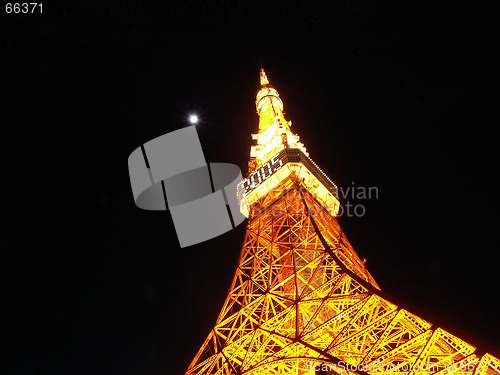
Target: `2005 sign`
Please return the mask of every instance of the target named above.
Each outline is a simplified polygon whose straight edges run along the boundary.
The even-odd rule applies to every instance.
[[[16,14],[21,13],[42,13],[42,3],[7,3],[5,6],[5,10],[7,14],[14,13]]]

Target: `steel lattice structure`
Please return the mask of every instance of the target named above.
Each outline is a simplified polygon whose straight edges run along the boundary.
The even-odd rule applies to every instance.
[[[498,359],[404,308],[381,290],[358,256],[342,231],[335,216],[338,209],[335,185],[318,187],[326,181],[315,164],[307,164],[307,154],[304,147],[290,130],[290,124],[284,120],[281,100],[261,69],[261,90],[257,96],[257,107],[260,118],[258,144],[252,151],[250,170],[253,174],[241,184],[240,195],[242,211],[248,216],[247,229],[236,272],[228,295],[215,325],[189,367],[186,374],[303,374],[329,370],[325,373],[391,374],[395,372],[407,374],[500,374],[500,363]],[[302,159],[280,159],[275,156],[284,151],[302,155]]]

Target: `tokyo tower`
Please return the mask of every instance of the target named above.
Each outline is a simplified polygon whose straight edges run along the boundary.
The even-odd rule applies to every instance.
[[[241,212],[248,217],[246,232],[234,279],[215,325],[191,363],[186,374],[254,375],[273,374],[383,374],[426,375],[434,374],[487,375],[500,374],[500,362],[498,358],[445,330],[434,322],[425,320],[382,291],[354,250],[336,220],[339,207],[337,187],[309,157],[305,147],[291,130],[291,123],[284,118],[282,100],[267,78],[265,71],[260,69],[260,89],[256,97],[256,107],[259,118],[259,132],[251,136],[257,143],[250,148],[249,177],[237,186]]]

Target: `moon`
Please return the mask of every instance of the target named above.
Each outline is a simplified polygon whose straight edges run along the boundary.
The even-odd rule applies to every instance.
[[[197,124],[198,122],[198,118],[197,116],[193,114],[194,115],[190,115],[189,118],[189,122],[192,124]]]

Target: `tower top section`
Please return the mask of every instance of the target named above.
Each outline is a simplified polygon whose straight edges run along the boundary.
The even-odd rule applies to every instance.
[[[260,82],[261,86],[269,85],[269,80],[268,82],[267,76],[263,68],[261,68],[260,71]]]
[[[259,130],[257,134],[252,134],[252,139],[256,140],[257,144],[251,147],[249,167],[249,172],[252,172],[260,167],[285,148],[298,148],[308,155],[307,151],[303,144],[299,142],[299,136],[291,132],[291,121],[287,121],[284,116],[283,107],[283,103],[277,90],[271,85],[264,69],[260,68],[260,85],[261,87],[256,96],[256,109],[259,116]]]
[[[260,88],[256,97],[256,109],[259,116],[259,130],[257,134],[252,134],[252,139],[258,141],[251,148],[249,166],[249,176],[238,185],[238,199],[240,203],[240,210],[247,218],[254,214],[251,208],[261,206],[267,195],[275,189],[284,189],[284,186],[292,186],[306,188],[313,197],[329,212],[334,216],[338,213],[339,205],[337,187],[309,157],[305,147],[299,140],[299,136],[291,132],[291,122],[285,119],[283,111],[283,103],[277,91],[271,84],[262,66],[260,72]]]

